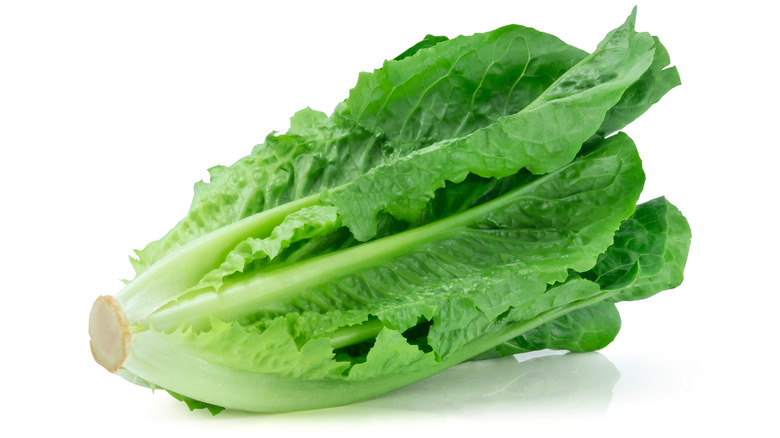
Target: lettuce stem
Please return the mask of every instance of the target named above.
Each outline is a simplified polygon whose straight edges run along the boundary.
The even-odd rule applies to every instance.
[[[204,274],[220,263],[229,252],[239,243],[249,237],[265,237],[290,214],[305,207],[320,204],[320,197],[316,195],[297,200],[254,215],[207,234],[171,253],[144,271],[116,295],[131,323],[137,323],[158,308],[180,296],[202,278]]]

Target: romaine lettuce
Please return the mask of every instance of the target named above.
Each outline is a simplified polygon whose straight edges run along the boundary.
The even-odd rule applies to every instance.
[[[691,232],[679,211],[662,197],[636,207],[645,178],[635,144],[621,130],[680,82],[659,39],[634,31],[634,12],[625,23],[608,34],[591,55],[533,29],[514,25],[454,40],[430,36],[373,72],[364,74],[331,116],[306,108],[293,116],[287,134],[272,133],[246,157],[229,167],[211,168],[209,183],[198,182],[190,211],[167,235],[138,252],[133,262],[137,275],[115,297],[99,297],[89,318],[93,355],[101,365],[137,384],[163,388],[193,408],[283,411],[339,405],[386,393],[466,360],[547,348],[583,351],[601,348],[613,340],[621,324],[614,302],[644,298],[680,284]]]

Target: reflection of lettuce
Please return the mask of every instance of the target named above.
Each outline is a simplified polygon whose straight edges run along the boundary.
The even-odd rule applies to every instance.
[[[596,352],[581,354],[553,354],[519,361],[512,357],[485,361],[475,361],[464,363],[402,389],[360,404],[362,409],[377,408],[421,412],[456,411],[460,414],[469,415],[499,408],[518,414],[524,412],[555,407],[557,412],[564,408],[592,411],[605,411],[609,405],[614,387],[620,378],[620,372],[607,358]]]
[[[680,81],[658,39],[634,30],[634,14],[588,54],[532,29],[512,25],[487,33],[452,39],[431,36],[374,72],[361,74],[355,87],[330,117],[307,108],[294,115],[288,133],[273,135],[233,166],[210,169],[211,183],[198,182],[190,212],[167,235],[137,253],[136,278],[115,296],[98,299],[90,318],[93,352],[99,363],[136,383],[165,388],[193,407],[279,411],[339,405],[378,395],[429,376],[469,358],[545,348],[592,350],[608,344],[620,328],[614,301],[643,298],[680,284],[690,236],[684,217],[663,198],[636,206],[645,178],[633,140],[617,131],[650,107]]]

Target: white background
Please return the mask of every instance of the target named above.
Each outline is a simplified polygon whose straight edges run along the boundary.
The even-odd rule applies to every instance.
[[[771,2],[575,2],[418,2],[285,2],[283,6],[238,1],[0,2],[0,371],[0,436],[25,436],[72,432],[82,436],[266,436],[279,432],[348,436],[431,432],[446,436],[458,432],[487,434],[502,427],[510,434],[633,436],[697,434],[723,432],[745,436],[778,436],[778,292],[778,136],[778,42]],[[205,177],[208,166],[233,163],[273,130],[286,131],[289,116],[306,105],[329,113],[355,83],[358,72],[376,68],[429,33],[453,37],[517,23],[549,32],[576,46],[591,51],[606,32],[622,23],[635,3],[639,3],[638,29],[661,36],[684,82],[626,130],[638,144],[648,178],[643,200],[665,194],[689,218],[694,234],[684,285],[645,301],[620,305],[624,328],[614,343],[597,354],[469,364],[385,397],[343,408],[279,415],[191,412],[162,392],[153,394],[106,372],[93,361],[88,348],[87,317],[93,298],[120,290],[120,279],[133,277],[127,255],[165,233],[187,211],[194,182]]]

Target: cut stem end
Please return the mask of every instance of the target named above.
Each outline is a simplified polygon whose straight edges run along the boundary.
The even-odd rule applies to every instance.
[[[90,313],[89,324],[90,345],[93,356],[98,363],[112,373],[117,372],[129,354],[131,335],[128,320],[119,303],[116,299],[110,296],[100,296],[94,303]]]

